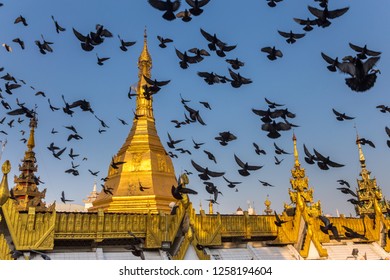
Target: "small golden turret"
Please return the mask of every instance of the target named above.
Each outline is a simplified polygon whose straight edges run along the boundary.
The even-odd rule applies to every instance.
[[[213,204],[211,200],[209,203],[209,214],[212,215],[213,213]]]
[[[40,184],[40,179],[35,174],[37,167],[35,154],[34,150],[35,144],[35,128],[37,128],[37,120],[34,116],[30,120],[30,133],[29,138],[27,144],[27,151],[26,151],[21,165],[19,165],[20,175],[15,177],[14,181],[15,185],[13,189],[14,195],[18,205],[17,207],[19,211],[27,211],[29,207],[35,207],[37,211],[46,211],[47,209],[45,203],[41,200],[45,198],[45,190],[39,191],[37,186]]]
[[[272,203],[271,202],[269,199],[269,195],[267,195],[266,200],[265,199],[264,204],[266,207],[264,211],[265,214],[268,215],[272,214],[273,211],[270,206],[271,206]]]
[[[366,167],[366,162],[365,158],[360,141],[358,133],[356,133],[356,144],[358,148],[359,158],[361,169],[360,173],[361,179],[357,179],[358,187],[357,194],[359,203],[355,205],[355,210],[357,215],[361,216],[365,215],[374,216],[375,212],[379,212],[386,213],[387,211],[386,201],[383,198],[381,189],[377,186],[375,178],[370,178],[370,171]],[[376,204],[377,209],[373,208]]]

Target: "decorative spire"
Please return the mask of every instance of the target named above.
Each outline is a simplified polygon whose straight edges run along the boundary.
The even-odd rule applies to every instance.
[[[11,169],[11,165],[9,161],[7,159],[2,166],[2,170],[3,176],[0,185],[0,207],[7,201],[10,196],[10,192],[9,192],[7,175],[10,171]]]
[[[361,145],[359,140],[359,136],[357,133],[356,138],[357,136],[356,141],[356,143],[358,147],[359,155],[359,159],[361,166],[362,169],[365,169],[366,167],[365,161],[365,157],[363,153]]]
[[[152,60],[148,50],[147,39],[146,27],[145,26],[144,35],[144,43],[142,51],[139,57],[138,64],[139,72],[138,77],[139,79],[137,87],[136,110],[136,115],[133,120],[135,120],[141,117],[148,118],[154,120],[153,114],[152,101],[152,97],[145,98],[145,87],[148,85],[144,77],[151,78]]]
[[[29,153],[30,152],[32,151],[35,146],[35,129],[37,126],[37,122],[35,118],[36,117],[34,117],[30,119],[30,125],[29,123],[30,130],[30,134],[29,139],[27,145]]]
[[[15,176],[14,181],[15,185],[13,189],[15,198],[16,198],[18,205],[18,211],[26,211],[30,207],[35,207],[37,211],[46,211],[47,209],[45,204],[42,200],[45,196],[46,189],[39,191],[37,186],[41,183],[40,178],[35,175],[37,169],[35,153],[33,150],[35,146],[35,129],[37,126],[37,120],[34,115],[34,117],[30,119],[30,133],[24,158],[22,161],[22,165],[19,165],[19,169],[21,172],[19,176]]]
[[[297,169],[298,168],[300,167],[299,156],[297,148],[296,141],[297,140],[295,134],[296,133],[293,133],[293,137],[294,151],[294,158],[295,160],[294,165]]]
[[[138,60],[139,76],[136,92],[136,107],[132,127],[124,143],[116,155],[112,158],[112,162],[124,162],[117,168],[113,168],[111,163],[108,169],[108,179],[104,184],[105,188],[110,189],[111,193],[101,192],[93,203],[93,205],[88,211],[96,211],[99,209],[110,212],[150,213],[156,214],[161,212],[170,213],[171,209],[168,203],[172,201],[171,186],[178,184],[172,161],[161,142],[156,128],[152,105],[153,99],[152,94],[145,94],[145,91],[149,85],[145,79],[151,79],[152,60],[148,50],[146,30],[145,28],[143,48]],[[140,181],[145,188],[145,190],[140,188]],[[185,199],[181,202],[185,204]]]

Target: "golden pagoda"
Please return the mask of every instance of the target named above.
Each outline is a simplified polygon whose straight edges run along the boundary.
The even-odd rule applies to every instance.
[[[27,144],[27,150],[23,159],[21,165],[19,165],[20,174],[19,176],[15,176],[14,181],[15,185],[13,188],[13,195],[17,202],[17,209],[20,211],[27,211],[30,206],[35,207],[36,211],[47,211],[46,203],[41,200],[45,198],[46,189],[39,191],[38,186],[40,183],[40,179],[35,174],[38,166],[36,164],[35,152],[33,150],[35,146],[35,129],[37,126],[37,120],[34,116],[30,121],[29,128],[30,126],[30,133],[29,138]]]
[[[89,211],[95,211],[98,209],[102,209],[107,212],[156,213],[160,211],[170,213],[169,203],[174,200],[171,194],[171,187],[177,183],[173,165],[171,159],[167,154],[163,146],[157,133],[153,111],[153,96],[146,98],[144,93],[147,83],[144,77],[151,78],[152,60],[148,50],[147,41],[147,36],[145,30],[144,41],[144,45],[138,61],[139,74],[138,75],[139,80],[136,91],[136,109],[132,127],[125,142],[117,153],[112,159],[108,172],[108,179],[105,183],[105,187],[110,189],[112,194],[103,192],[97,197]],[[121,162],[123,163],[115,167],[115,162]]]

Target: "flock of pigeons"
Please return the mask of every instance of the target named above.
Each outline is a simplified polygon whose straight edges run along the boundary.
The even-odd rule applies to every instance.
[[[92,114],[97,121],[100,135],[110,129],[106,122],[98,116],[88,100],[82,99],[67,101],[65,95],[61,96],[63,105],[54,105],[45,92],[38,90],[31,84],[14,76],[1,66],[3,85],[0,89],[1,104],[6,113],[0,120],[0,125],[13,128],[15,124],[39,115],[39,108],[28,106],[16,97],[16,106],[7,101],[7,96],[17,96],[19,88],[30,87],[37,97],[45,98],[51,111],[61,111],[70,117],[78,111]],[[236,48],[237,44],[228,43],[210,30],[200,28],[200,32],[208,49],[194,47],[184,51],[174,47],[180,69],[188,69],[193,64],[197,64],[214,54],[228,64],[227,74],[218,74],[214,72],[198,71],[197,75],[209,85],[220,84],[229,84],[236,89],[251,83],[252,79],[242,75],[239,71],[246,65],[242,60],[225,57]],[[345,80],[348,87],[357,92],[367,91],[374,86],[379,71],[375,67],[379,61],[381,52],[351,44],[349,45],[355,54],[346,56],[340,61],[336,58],[331,58],[322,51],[321,55],[328,64],[327,68],[333,72],[340,72],[350,75]],[[296,43],[315,27],[326,28],[330,26],[333,20],[348,12],[348,7],[332,10],[328,9],[328,0],[315,0],[320,7],[308,6],[309,17],[305,19],[297,18],[292,19],[307,33],[277,30],[290,46]],[[278,139],[285,132],[299,126],[291,121],[297,116],[282,105],[265,98],[267,108],[252,109],[253,113],[260,118],[262,131],[271,139]],[[186,0],[187,7],[183,7],[184,1],[174,1],[148,0],[149,5],[162,13],[162,18],[168,21],[181,20],[189,23],[193,17],[201,16],[211,0]],[[115,35],[102,24],[96,24],[95,28],[87,32],[75,27],[71,28],[62,26],[52,15],[53,29],[58,34],[71,31],[83,51],[88,52],[96,51],[106,40],[112,39]],[[227,186],[238,191],[239,180],[230,180],[223,171],[213,171],[191,159],[192,167],[204,184],[206,192],[210,194],[210,202],[217,203],[218,196],[223,194],[211,178],[222,177]],[[202,110],[213,110],[207,101],[200,101],[201,110],[181,96],[184,119],[172,120],[176,128],[195,123],[206,126]],[[47,147],[55,159],[62,160],[67,150],[71,165],[64,172],[74,176],[80,176],[79,164],[75,164],[75,160],[88,161],[87,157],[82,155],[73,147],[61,147],[52,141]],[[345,166],[314,150],[311,154],[304,144],[305,160],[308,164],[316,164],[322,170]],[[168,132],[168,155],[174,158],[178,158],[178,153],[192,155],[194,151],[201,150],[203,143],[192,138],[193,150],[176,146],[185,139],[174,139]],[[238,174],[244,178],[263,167],[255,163],[249,163],[234,153]],[[153,80],[145,77],[148,84],[144,88],[144,97],[149,100],[171,81],[169,80]],[[232,131],[220,131],[214,138],[223,148],[238,138]],[[43,56],[54,51],[53,42],[47,41],[42,34],[40,39],[34,42],[37,49]],[[83,139],[83,135],[72,125],[63,125],[64,131],[68,132],[65,138],[67,142],[72,143]],[[260,49],[270,61],[282,58],[284,53],[278,48],[271,45]],[[3,43],[6,52],[12,52],[15,47],[25,50],[26,45],[22,38],[15,38],[11,44]],[[179,184],[171,187],[173,198],[180,199],[183,193],[198,194],[193,190],[187,190]],[[118,34],[118,46],[121,51],[125,52],[137,42],[125,40]],[[280,165],[284,159],[279,157],[287,153],[275,143],[275,165]],[[158,35],[159,48],[166,49],[175,40]],[[337,120],[342,121],[355,119],[333,108]],[[20,15],[13,22],[28,28],[29,24],[28,19]],[[216,165],[217,159],[211,150],[202,149],[209,160]],[[101,57],[96,53],[96,63],[102,67],[111,57]],[[253,151],[258,155],[265,155],[266,151],[254,142]],[[275,8],[283,0],[267,0],[268,7]],[[361,137],[360,142],[375,148],[374,142]],[[377,105],[382,113],[390,113],[390,108],[385,105]],[[91,176],[97,177],[100,172],[87,169]],[[136,95],[130,87],[127,97],[131,99]],[[111,162],[112,168],[117,168],[121,163],[115,162],[114,157]],[[111,193],[110,189],[102,183],[102,190],[107,193]],[[64,203],[69,201],[62,192],[60,200]],[[268,182],[259,180],[263,186],[274,186]],[[118,117],[118,121],[123,125],[129,125],[126,121]],[[58,134],[58,128],[52,128],[51,135]],[[4,127],[0,132],[5,136],[9,133]],[[386,127],[386,132],[390,139],[390,129]],[[27,142],[24,136],[20,141]],[[192,171],[185,170],[190,176]],[[100,178],[104,182],[108,178]],[[20,131],[23,136],[26,131]],[[390,140],[386,142],[390,146]],[[135,118],[139,117],[134,113]]]

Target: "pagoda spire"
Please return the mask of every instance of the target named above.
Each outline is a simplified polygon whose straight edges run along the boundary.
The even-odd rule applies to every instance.
[[[296,133],[293,133],[293,137],[294,153],[294,167],[296,168],[300,168],[299,156],[296,143],[297,142],[296,139],[297,141],[295,134]]]
[[[110,164],[108,171],[108,179],[105,183],[105,188],[111,189],[112,194],[103,192],[100,192],[89,211],[95,211],[99,209],[110,212],[153,213],[165,212],[169,214],[171,210],[169,205],[174,199],[171,193],[171,187],[177,184],[177,181],[172,161],[163,146],[157,132],[153,112],[152,104],[153,100],[152,96],[146,98],[144,93],[148,84],[145,77],[151,79],[152,59],[148,49],[146,29],[145,27],[144,36],[144,44],[138,60],[138,83],[136,91],[136,109],[132,127],[124,143],[116,155],[112,157],[112,161],[124,163],[115,168]]]
[[[136,116],[134,116],[134,119],[143,118],[148,118],[154,121],[152,103],[153,99],[151,95],[150,98],[146,98],[144,92],[145,94],[145,86],[147,86],[147,83],[144,77],[151,78],[152,59],[148,50],[147,37],[147,32],[145,26],[144,35],[144,43],[143,48],[138,60],[138,67],[139,71],[138,76],[139,79],[137,87],[136,108]]]
[[[359,159],[362,171],[364,169],[366,169],[365,159],[359,139],[360,139],[358,133],[356,133],[356,143],[358,147],[359,157]]]
[[[21,172],[19,176],[14,178],[15,185],[13,189],[14,195],[17,201],[19,211],[27,211],[29,207],[35,207],[37,211],[46,211],[47,209],[45,203],[41,200],[45,198],[46,189],[41,192],[39,191],[37,186],[40,184],[40,179],[34,174],[37,170],[36,159],[34,150],[35,144],[35,130],[37,127],[37,120],[35,116],[30,119],[30,133],[29,138],[27,142],[27,151],[26,151],[21,165],[19,165],[19,169]]]

